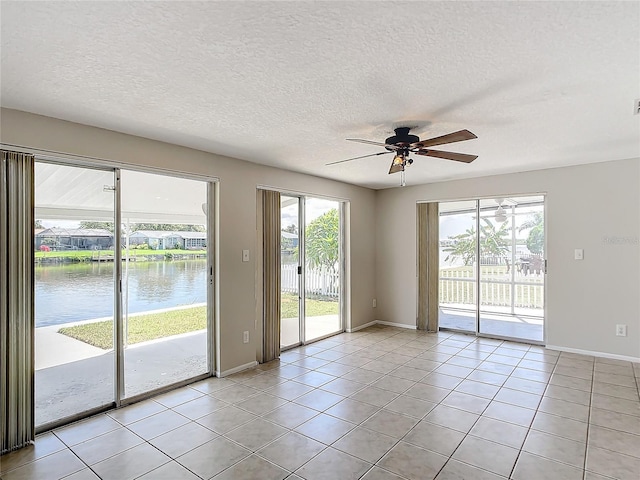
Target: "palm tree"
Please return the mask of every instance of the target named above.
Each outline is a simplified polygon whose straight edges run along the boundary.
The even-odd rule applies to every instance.
[[[504,259],[507,267],[507,273],[510,269],[510,265],[508,256],[510,243],[508,237],[510,228],[507,222],[500,223],[498,228],[489,218],[481,218],[480,229],[480,251],[483,256],[492,256]],[[461,234],[448,237],[453,243],[452,246],[444,248],[443,251],[449,254],[444,261],[454,260],[457,258],[461,258],[465,266],[471,265],[476,257],[476,231],[474,226]]]
[[[450,254],[445,259],[445,261],[452,261],[461,258],[465,266],[471,265],[476,255],[476,235],[475,226],[470,229],[467,229],[464,233],[453,236],[449,236],[448,239],[452,242],[452,246],[443,248],[443,252]]]

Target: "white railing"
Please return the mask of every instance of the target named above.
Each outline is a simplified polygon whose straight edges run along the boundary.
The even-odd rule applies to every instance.
[[[339,273],[331,271],[325,267],[313,269],[306,267],[305,286],[307,294],[311,294],[339,298]],[[298,293],[298,266],[294,264],[283,264],[281,267],[281,291],[284,293]]]
[[[482,305],[501,307],[533,309],[544,309],[544,283],[543,274],[517,272],[507,272],[506,266],[486,266],[482,265],[481,270],[480,292]],[[474,268],[445,269],[440,270],[440,278],[439,299],[441,304],[470,305],[475,305],[476,299]]]

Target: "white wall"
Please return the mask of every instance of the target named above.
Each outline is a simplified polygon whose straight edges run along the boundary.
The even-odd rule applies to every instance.
[[[479,197],[504,197],[519,194],[546,193],[547,273],[546,323],[547,345],[640,358],[640,159],[627,160],[439,183],[378,191],[376,197],[376,262],[377,320],[416,325],[416,201],[438,201]],[[616,337],[615,324],[628,324],[628,337]],[[584,248],[584,260],[576,262],[573,258],[575,248]],[[411,174],[409,169],[407,176],[410,183]]]
[[[262,185],[311,194],[349,199],[351,215],[350,234],[354,246],[351,250],[351,328],[373,321],[374,312],[370,304],[375,292],[374,260],[375,256],[375,191],[342,183],[281,170],[160,142],[4,108],[0,112],[0,139],[2,143],[85,156],[174,171],[215,176],[220,179],[220,279],[221,361],[220,370],[225,371],[255,361],[258,335],[255,329],[256,313],[256,252],[259,247],[256,232],[256,186]],[[241,249],[251,249],[251,262],[241,262]],[[242,332],[246,330],[250,331],[251,343],[242,344]]]

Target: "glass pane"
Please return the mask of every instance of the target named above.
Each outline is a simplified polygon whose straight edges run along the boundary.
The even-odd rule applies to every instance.
[[[480,267],[480,332],[487,334],[536,341],[543,341],[544,241],[544,198],[540,196],[529,196],[480,200],[481,213],[480,238],[481,256]]]
[[[207,182],[139,172],[121,171],[123,241],[123,320],[125,397],[130,397],[209,372],[207,350],[207,290],[208,274],[206,218]]]
[[[305,342],[341,331],[340,304],[340,202],[308,197],[305,201]]]
[[[110,405],[114,400],[114,361],[113,348],[114,326],[114,189],[115,183],[114,172],[64,166],[37,162],[35,168],[35,327],[35,393],[36,401],[35,422],[38,427],[73,416],[94,408]]]
[[[476,254],[477,250],[476,219],[476,201],[461,201],[459,202],[440,202],[439,207],[439,241],[440,245],[439,260],[439,327],[474,332],[476,331]]]
[[[298,272],[299,260],[298,248],[299,244],[299,197],[293,197],[281,196],[281,328],[281,347],[288,347],[300,344],[299,297],[299,276]]]

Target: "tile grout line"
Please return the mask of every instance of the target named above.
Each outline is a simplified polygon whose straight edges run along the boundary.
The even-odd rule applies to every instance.
[[[593,400],[594,391],[595,373],[595,359],[594,361],[592,371],[591,387],[591,391],[589,397],[589,412],[587,420],[587,430],[586,434],[584,454],[583,467],[583,480],[586,480],[587,474],[587,459],[589,447],[589,439],[591,427],[591,420]]]
[[[532,429],[533,423],[536,417],[539,410],[539,407],[543,400],[544,399],[544,395],[549,387],[550,383],[551,376],[553,375],[553,371],[557,368],[557,364],[559,359],[559,355],[558,355],[554,364],[553,370],[546,384],[536,408],[535,413],[520,446],[516,459],[510,472],[508,478],[512,478],[515,472],[516,467],[523,451],[524,445],[526,442]]]

